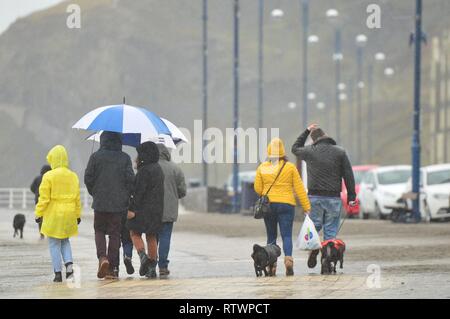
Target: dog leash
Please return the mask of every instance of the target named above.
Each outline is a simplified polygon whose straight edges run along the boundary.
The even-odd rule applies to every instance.
[[[336,234],[336,238],[337,236],[337,235],[340,231],[344,223],[348,216],[348,215],[346,212],[345,215]]]

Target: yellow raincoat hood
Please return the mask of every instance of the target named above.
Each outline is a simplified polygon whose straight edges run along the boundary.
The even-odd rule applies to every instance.
[[[63,167],[68,168],[69,164],[68,159],[68,155],[66,149],[61,145],[56,145],[56,146],[52,148],[49,152],[47,156],[47,161],[50,165],[52,169]]]
[[[283,157],[286,155],[283,141],[279,138],[274,138],[270,143],[268,146],[267,151],[268,157],[273,158],[278,158]]]

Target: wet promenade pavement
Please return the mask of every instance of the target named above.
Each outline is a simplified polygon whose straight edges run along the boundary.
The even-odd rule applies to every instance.
[[[347,250],[343,270],[339,270],[337,275],[321,276],[319,266],[312,270],[306,267],[307,252],[294,251],[295,265],[295,277],[284,277],[284,267],[280,258],[278,264],[278,276],[273,278],[256,278],[250,256],[253,243],[264,243],[264,228],[261,222],[248,217],[229,215],[194,213],[186,212],[181,215],[173,234],[170,269],[172,274],[169,279],[140,279],[137,273],[129,277],[122,266],[119,281],[99,280],[95,277],[97,264],[93,234],[93,219],[91,213],[86,213],[80,226],[80,235],[72,240],[74,260],[80,275],[75,283],[54,284],[51,264],[46,241],[40,241],[32,212],[26,212],[27,222],[23,241],[13,237],[12,221],[15,211],[0,210],[0,298],[7,298],[450,298],[450,223],[410,225],[397,225],[387,221],[347,220],[340,237],[347,242]],[[295,226],[295,234],[301,225],[298,221]],[[135,254],[134,264],[138,269],[138,261]]]

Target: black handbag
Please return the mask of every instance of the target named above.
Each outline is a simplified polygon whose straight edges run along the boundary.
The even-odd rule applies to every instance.
[[[254,218],[257,219],[261,219],[267,216],[271,213],[270,203],[269,199],[268,194],[278,178],[287,162],[284,162],[283,166],[281,168],[278,173],[273,182],[265,194],[259,197],[254,206]]]

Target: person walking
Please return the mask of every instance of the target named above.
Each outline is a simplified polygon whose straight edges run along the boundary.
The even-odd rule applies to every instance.
[[[69,169],[68,155],[66,150],[62,145],[57,145],[50,150],[47,156],[47,160],[51,167],[51,170],[44,174],[39,189],[39,198],[35,210],[36,223],[42,223],[41,232],[48,237],[49,248],[55,276],[53,282],[62,282],[62,259],[66,268],[66,279],[73,277],[73,263],[72,252],[69,238],[78,235],[78,225],[81,221],[81,209],[79,179],[76,174]]]
[[[312,124],[299,136],[292,148],[292,153],[297,156],[299,160],[305,161],[307,165],[308,187],[308,193],[311,204],[311,212],[310,216],[318,232],[323,228],[323,239],[326,240],[336,238],[339,226],[342,203],[340,196],[343,179],[347,188],[349,205],[354,206],[356,197],[354,176],[351,164],[345,150],[337,144],[335,140],[325,134],[325,132],[316,124]],[[317,265],[317,256],[320,250],[315,250],[310,253],[308,260],[308,267],[313,268]],[[306,140],[310,134],[313,141],[313,145],[305,146]]]
[[[157,236],[161,232],[163,223],[162,222],[164,206],[164,174],[158,162],[159,158],[159,153],[158,148],[154,142],[145,142],[136,148],[138,154],[137,159],[137,172],[127,217],[127,227],[130,231],[132,242],[138,253],[141,263],[139,271],[140,276],[145,276],[148,278],[156,278],[156,268],[158,255],[157,246]],[[141,235],[146,234],[147,250],[146,254],[145,245]]]
[[[158,265],[160,278],[166,278],[169,276],[170,272],[168,268],[169,262],[168,258],[170,249],[172,231],[174,222],[176,222],[178,217],[178,200],[186,196],[186,190],[185,177],[181,168],[171,161],[171,156],[169,151],[165,145],[161,144],[157,144],[159,152],[159,165],[160,165],[164,175],[164,207],[162,223],[163,222],[162,229],[158,235],[158,242],[159,240],[158,251],[159,256]]]
[[[100,149],[91,155],[85,171],[84,180],[86,186],[89,193],[93,198],[92,207],[94,211],[94,225],[97,256],[99,263],[97,274],[98,279],[107,277],[113,279],[118,278],[119,274],[119,256],[122,226],[122,220],[127,213],[130,195],[134,180],[134,173],[129,155],[122,151],[122,142],[120,133],[105,131],[100,135]],[[131,261],[131,255],[125,255],[124,260],[128,273],[134,271]],[[110,238],[107,246],[106,239],[107,234]]]
[[[41,169],[40,175],[36,177],[35,178],[30,186],[31,193],[32,192],[35,196],[35,206],[38,202],[39,196],[39,188],[42,181],[43,175],[47,172],[51,170],[51,167],[48,165],[44,165]],[[41,221],[38,225],[40,235],[40,239],[42,240],[46,237],[41,233],[42,222]]]
[[[293,247],[292,240],[292,233],[296,202],[295,196],[296,194],[306,215],[310,210],[310,204],[302,181],[299,173],[295,165],[289,162],[286,156],[284,144],[281,139],[275,138],[270,143],[267,150],[268,156],[268,160],[260,165],[257,169],[254,186],[256,193],[260,195],[267,195],[270,202],[271,213],[264,217],[264,221],[267,235],[267,244],[276,244],[277,236],[277,229],[279,225],[283,246],[283,251],[285,255],[284,262],[287,276],[292,276],[294,272],[293,268],[294,264],[292,254]],[[270,275],[274,276],[276,273],[276,265]]]

